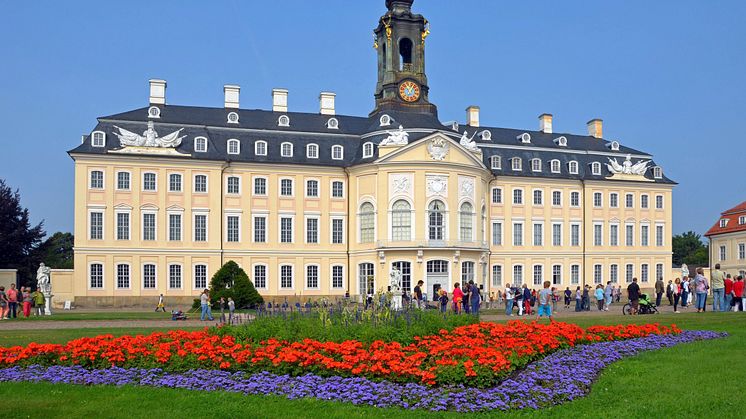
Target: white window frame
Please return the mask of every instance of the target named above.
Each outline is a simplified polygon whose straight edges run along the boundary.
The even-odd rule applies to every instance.
[[[140,286],[142,290],[154,290],[158,289],[158,264],[154,261],[144,261],[141,265],[141,277]],[[153,267],[153,287],[145,287],[145,266],[152,265]]]
[[[592,200],[593,208],[602,208],[603,206],[603,193],[599,191],[594,191],[592,195]]]
[[[562,190],[552,190],[551,193],[551,203],[552,207],[558,208],[562,207],[563,199],[563,194]],[[558,203],[555,200],[555,196],[559,196]]]
[[[661,247],[665,246],[666,241],[665,238],[665,224],[663,223],[656,223],[655,226],[655,243],[656,247]]]
[[[93,147],[102,148],[106,146],[106,134],[104,131],[96,130],[98,131],[93,131],[91,134],[91,146]],[[96,143],[96,134],[101,134],[101,143],[99,144]]]
[[[280,198],[291,198],[295,196],[295,185],[294,178],[290,177],[281,177],[278,182],[278,193]],[[289,180],[290,182],[290,195],[284,195],[282,190],[283,186],[282,184],[284,180]]]
[[[241,179],[242,180],[240,175],[232,174],[227,174],[225,177],[225,194],[229,196],[240,196],[242,187],[241,182],[242,184]],[[238,191],[236,192],[231,192],[230,189],[229,185],[229,181],[232,177],[238,180],[237,187]]]
[[[278,290],[295,290],[295,273],[294,264],[290,263],[283,263],[278,266]],[[290,287],[283,287],[282,282],[282,278],[283,274],[282,273],[283,267],[289,267],[291,272],[290,279]]]
[[[121,290],[127,290],[132,289],[132,273],[133,273],[131,264],[128,262],[116,262],[114,266],[114,288]],[[120,287],[119,282],[119,266],[128,266],[128,287]]]
[[[542,163],[541,159],[537,158],[533,158],[532,160],[531,158],[531,171],[534,172],[542,172]]]
[[[634,201],[635,201],[633,193],[626,193],[625,196],[625,208],[630,209],[634,208]]]
[[[157,241],[158,237],[158,214],[157,210],[150,209],[146,210],[141,210],[141,226],[140,230],[141,236],[141,240],[145,242],[152,242]],[[153,239],[146,239],[145,228],[145,215],[153,215],[154,222],[153,225]]]
[[[184,189],[184,177],[182,173],[174,172],[170,172],[167,174],[168,184],[167,191],[170,193],[183,193]],[[179,188],[178,190],[172,189],[172,184],[171,180],[172,176],[178,176],[179,178]]]
[[[601,175],[601,163],[597,162],[593,162],[592,164],[591,162],[591,168],[592,174],[597,176],[600,175]]]
[[[501,170],[501,156],[495,155],[494,155],[490,157],[490,165],[491,169],[497,170]]]
[[[372,142],[367,142],[363,144],[363,158],[370,158],[374,156],[374,146]]]
[[[501,287],[503,284],[503,276],[504,274],[503,269],[503,265],[499,264],[494,264],[491,268],[491,275],[490,282],[492,287]],[[497,281],[496,279],[497,276]]]
[[[142,174],[141,191],[144,192],[158,192],[158,173],[154,171],[144,171]],[[145,189],[146,183],[145,179],[147,174],[152,174],[154,177],[154,189]]]
[[[742,260],[746,259],[746,243],[737,243],[737,250],[738,260]]]
[[[571,161],[569,162],[568,163],[568,172],[571,174],[578,174],[579,170],[578,171],[579,165],[577,161]]]
[[[571,264],[570,267],[570,281],[571,285],[578,285],[580,282],[580,265],[578,264]]]
[[[532,220],[532,236],[531,234],[532,241],[532,246],[539,247],[543,247],[545,242],[544,237],[545,237],[544,232],[544,222],[542,221]],[[538,235],[539,242],[537,245],[537,231]],[[537,228],[538,225],[538,230]]]
[[[522,171],[522,159],[519,157],[514,157],[512,158],[511,159],[511,167],[512,171]]]
[[[564,240],[563,234],[564,228],[563,223],[561,222],[553,222],[551,223],[552,227],[552,246],[560,247],[563,246]],[[559,226],[559,241],[555,240],[555,228]]]
[[[329,273],[330,277],[329,278],[330,282],[329,285],[329,289],[334,290],[339,290],[345,288],[346,278],[346,272],[345,265],[337,263],[330,265]],[[335,266],[341,268],[341,286],[334,286],[334,270]]]
[[[320,264],[316,263],[309,263],[304,265],[304,290],[321,290],[321,268]],[[310,267],[316,267],[316,287],[309,287],[308,282],[309,278],[308,271]]]
[[[259,140],[254,143],[254,154],[257,156],[267,156],[267,150],[268,146],[267,141],[261,140]],[[260,153],[260,149],[259,151],[260,146],[263,147],[263,153]]]
[[[727,246],[723,245],[720,245],[718,254],[719,258],[718,261],[723,262],[721,261],[725,261],[727,258]]]
[[[582,204],[582,201],[580,191],[570,191],[570,207],[575,208],[580,208]],[[574,195],[577,194],[577,204],[573,204],[573,195]]]
[[[512,246],[514,247],[525,246],[525,225],[524,221],[513,220],[511,228]],[[516,242],[516,225],[521,225],[520,238],[520,242],[518,245]]]
[[[278,230],[277,243],[281,245],[291,244],[295,244],[295,232],[296,228],[295,218],[295,214],[280,213],[277,218],[278,226]],[[291,219],[290,238],[290,242],[282,241],[282,220],[287,218]]]
[[[319,157],[319,148],[318,144],[312,143],[310,143],[306,145],[306,157],[310,159],[318,159]]]
[[[242,243],[242,215],[241,210],[226,210],[224,215],[225,221],[225,228],[224,235],[226,243]],[[228,221],[229,217],[236,217],[238,220],[238,232],[237,241],[230,241],[229,238],[230,237],[229,232],[229,223]]]
[[[492,219],[491,222],[491,246],[504,246],[504,220],[500,219]],[[499,234],[496,234],[496,225],[499,225]],[[497,238],[499,240],[494,240]]]
[[[640,246],[645,247],[651,246],[650,245],[650,223],[646,222],[641,222],[640,225]],[[645,230],[647,230],[647,233],[645,233]]]
[[[544,268],[543,270],[544,265],[542,264],[533,264],[532,267],[532,285],[535,286],[542,285],[544,280]]]
[[[522,188],[513,188],[512,191],[512,205],[515,206],[522,206],[525,204],[524,189]],[[520,196],[521,198],[519,203],[516,203],[516,191],[520,191]]]
[[[281,153],[281,157],[286,158],[292,158],[294,154],[294,147],[292,143],[290,142],[282,142],[280,145]],[[285,146],[289,146],[289,154],[285,154]]]
[[[525,279],[525,272],[524,265],[522,264],[513,264],[512,266],[512,270],[511,283],[517,287],[521,286],[523,283]],[[517,267],[520,272],[520,277],[518,280],[517,277]]]
[[[593,245],[597,247],[603,246],[604,245],[603,234],[603,222],[593,222],[593,228],[592,232],[593,236]],[[601,233],[597,236],[597,232]]]
[[[175,262],[171,262],[167,264],[167,269],[166,273],[167,277],[167,290],[180,290],[184,289],[184,271],[182,263]],[[172,287],[171,280],[171,266],[179,266],[180,275],[179,282],[180,287]]]
[[[240,142],[238,139],[229,139],[227,142],[227,154],[234,155],[239,155],[241,147]],[[235,144],[235,149],[236,150],[232,151],[232,148]]]
[[[87,276],[86,281],[88,290],[105,290],[105,281],[106,273],[105,264],[101,261],[89,261],[88,263]],[[92,265],[101,265],[101,287],[92,287]]]
[[[655,209],[658,210],[663,210],[665,207],[665,199],[664,195],[660,194],[656,194],[655,197]]]
[[[344,199],[346,194],[345,193],[345,183],[343,180],[337,179],[332,179],[330,182],[330,195],[331,199]],[[338,181],[341,185],[341,196],[334,196],[334,184]]]
[[[616,192],[610,192],[609,195],[609,208],[618,208],[619,206],[619,194]]]
[[[202,136],[199,136],[194,138],[194,143],[193,147],[195,152],[197,152],[202,153],[207,152],[208,148],[207,142],[207,138]],[[205,147],[199,147],[200,142],[202,142],[204,146]]]
[[[617,222],[610,222],[609,225],[609,246],[615,247],[619,246],[620,238],[620,224]]]
[[[316,245],[321,243],[320,239],[321,235],[321,228],[320,215],[304,215],[304,244],[312,244]],[[316,226],[315,237],[316,241],[310,241],[308,236],[309,232],[308,224],[310,220],[316,220]]]
[[[184,220],[184,210],[168,210],[166,215],[167,229],[167,242],[184,242],[184,226],[183,228]],[[172,237],[171,230],[172,230],[170,221],[171,215],[180,215],[179,224],[179,240],[172,240],[171,237]]]
[[[267,176],[253,176],[252,181],[252,195],[255,196],[267,196],[268,194],[269,184],[269,180]],[[257,193],[257,185],[256,183],[258,179],[263,179],[264,181],[264,193]]]
[[[192,264],[192,290],[204,290],[205,288],[209,288],[210,279],[209,272],[209,265],[205,262],[197,262]],[[204,266],[205,270],[205,287],[197,287],[196,281],[197,279],[197,266]]]
[[[583,240],[581,223],[579,222],[571,222],[570,225],[570,246],[574,247],[578,247],[582,245]],[[574,237],[573,232],[573,227],[577,227],[577,242],[572,241]]]
[[[561,173],[561,164],[560,160],[556,159],[554,159],[550,161],[550,169],[551,173]]]
[[[131,191],[132,187],[131,188],[132,182],[132,175],[131,171],[125,170],[117,170],[115,176],[115,190],[120,191]],[[119,182],[119,178],[120,174],[127,174],[128,177],[127,182],[127,188],[120,188]]]
[[[88,240],[96,241],[100,241],[105,239],[105,210],[102,208],[98,208],[94,209],[88,209],[87,224],[87,234]],[[101,214],[101,238],[93,238],[91,232],[92,234],[92,222],[91,218],[93,213]]]
[[[563,265],[561,264],[556,264],[556,263],[551,265],[552,269],[551,274],[551,281],[552,285],[561,285],[563,280]]]
[[[331,148],[331,156],[332,160],[343,160],[344,158],[344,150],[343,146],[339,145],[333,145]],[[335,152],[336,153],[339,152],[339,156],[335,156]]]
[[[593,267],[593,283],[596,284],[603,284],[603,265],[601,264],[594,264]]]
[[[114,239],[117,241],[127,241],[132,240],[132,225],[133,223],[131,211],[130,209],[114,209]],[[127,229],[127,238],[119,238],[119,214],[126,214],[128,222]]]
[[[329,243],[333,245],[342,245],[346,244],[346,217],[340,215],[330,216],[329,229]],[[341,242],[337,243],[334,242],[334,220],[341,221],[342,230],[341,235]]]
[[[261,289],[265,290],[269,288],[268,279],[270,275],[269,269],[269,265],[266,263],[260,262],[252,264],[251,272],[252,274],[252,282],[256,289]],[[264,267],[264,282],[263,286],[257,285],[256,280],[256,267]]]
[[[209,193],[209,178],[208,174],[202,173],[194,173],[192,177],[193,181],[193,187],[192,189],[194,194],[205,194]],[[200,176],[204,176],[205,178],[205,190],[203,191],[198,191],[196,190],[197,182],[197,177]]]
[[[490,199],[492,204],[495,205],[502,205],[504,201],[503,192],[503,188],[499,187],[492,187],[491,190],[491,195]],[[500,200],[496,201],[495,200],[495,191],[499,191],[498,195]]]
[[[192,242],[205,243],[209,242],[209,209],[192,209]],[[205,216],[205,240],[197,240],[197,221],[197,216]]]
[[[544,200],[543,189],[532,189],[531,201],[533,206],[539,206],[539,207],[544,205]],[[538,204],[537,201],[537,191],[538,193]]]
[[[650,207],[650,202],[649,195],[647,194],[641,194],[640,197],[640,208],[643,209],[649,209]]]
[[[656,179],[661,179],[663,178],[663,174],[662,169],[660,166],[654,166],[653,169],[653,177]]]
[[[267,212],[262,214],[252,214],[251,229],[252,229],[251,234],[251,242],[259,244],[268,243],[269,233],[268,229],[269,223],[269,215]],[[264,221],[264,241],[257,241],[256,237],[258,229],[256,227],[256,219],[261,217]]]
[[[88,188],[92,190],[98,190],[100,191],[105,189],[106,179],[106,174],[104,169],[101,169],[98,168],[94,169],[90,169],[88,175]],[[101,186],[99,187],[94,187],[93,184],[93,173],[96,172],[101,173]]]
[[[610,281],[615,284],[619,282],[619,266],[617,263],[613,263],[609,265],[609,281]]]
[[[305,182],[304,194],[305,198],[319,199],[321,196],[321,183],[319,179],[317,178],[306,178],[304,184]],[[309,190],[309,182],[316,182],[316,195],[310,195],[308,194]]]
[[[626,222],[625,225],[625,242],[625,246],[632,247],[635,245],[635,223],[633,222]],[[631,226],[631,234],[629,234],[629,230]]]

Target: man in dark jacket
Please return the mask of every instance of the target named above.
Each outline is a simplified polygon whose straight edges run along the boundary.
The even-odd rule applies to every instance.
[[[659,277],[656,282],[655,284],[656,300],[656,306],[660,306],[661,302],[662,296],[665,290],[665,285],[662,278]]]

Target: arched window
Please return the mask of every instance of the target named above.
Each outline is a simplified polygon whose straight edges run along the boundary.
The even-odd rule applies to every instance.
[[[463,242],[469,242],[473,241],[473,226],[474,210],[472,204],[468,202],[464,202],[460,208],[460,240]]]
[[[318,145],[314,144],[308,144],[307,147],[307,158],[314,158],[314,159],[318,158]]]
[[[405,200],[397,200],[392,207],[392,241],[407,241],[411,240],[411,205]]]
[[[240,144],[239,140],[235,139],[232,139],[228,140],[228,154],[239,154],[240,152]]]
[[[542,163],[540,159],[536,158],[535,158],[531,160],[531,165],[533,173],[534,172],[541,172],[542,170]]]
[[[435,200],[430,203],[428,210],[428,236],[429,240],[445,240],[445,206],[442,201]]]
[[[332,159],[337,160],[342,160],[343,158],[343,147],[340,145],[334,145],[331,150],[332,152]]]
[[[360,210],[360,243],[372,243],[374,240],[375,225],[374,222],[375,212],[373,204],[366,202],[361,205]]]
[[[560,173],[560,161],[556,159],[552,160],[551,161],[551,172],[554,173]]]
[[[260,140],[255,143],[255,155],[260,156],[266,156],[267,154],[267,142],[265,141]]]
[[[411,40],[407,38],[402,38],[399,43],[400,61],[400,71],[413,71],[412,60],[412,56],[413,44]]]
[[[601,175],[601,164],[598,162],[593,162],[591,166],[593,175]]]
[[[293,157],[293,144],[288,142],[285,142],[281,144],[281,156],[284,157]]]
[[[576,161],[570,161],[568,164],[569,169],[568,169],[570,174],[578,174],[578,162]]]
[[[368,158],[373,157],[374,151],[373,143],[369,142],[366,142],[363,146],[363,158]]]

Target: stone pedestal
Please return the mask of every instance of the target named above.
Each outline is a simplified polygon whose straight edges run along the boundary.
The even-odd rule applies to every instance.
[[[391,294],[393,294],[391,302],[391,308],[394,310],[402,310],[403,306],[402,305],[402,292],[400,291],[395,291]]]
[[[51,306],[52,308],[52,299],[53,295],[52,294],[48,292],[44,292],[45,302],[45,310],[44,314],[47,315],[52,315]]]

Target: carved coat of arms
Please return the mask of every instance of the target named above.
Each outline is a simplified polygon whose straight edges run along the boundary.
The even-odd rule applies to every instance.
[[[442,161],[446,156],[449,150],[449,144],[445,139],[441,138],[433,138],[427,148],[430,155],[433,160]]]

